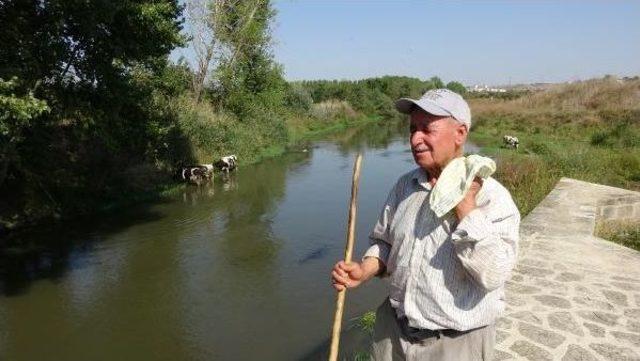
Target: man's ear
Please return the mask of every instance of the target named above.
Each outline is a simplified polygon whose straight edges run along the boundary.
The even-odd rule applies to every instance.
[[[462,146],[466,141],[468,135],[468,131],[467,126],[462,124],[458,124],[455,130],[455,141],[456,145]]]

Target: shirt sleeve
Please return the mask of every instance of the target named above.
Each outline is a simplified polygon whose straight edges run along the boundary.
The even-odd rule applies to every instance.
[[[390,226],[397,206],[398,196],[397,196],[399,185],[401,181],[399,181],[394,187],[389,194],[378,219],[369,237],[370,246],[365,253],[362,259],[369,257],[374,257],[380,259],[386,267],[388,260],[391,249],[392,241],[390,235]]]
[[[509,277],[512,270],[516,263],[518,246],[520,215],[508,192],[504,199],[497,199],[492,203],[498,208],[488,213],[488,206],[478,207],[466,215],[460,222],[452,234],[452,238],[458,258],[467,272],[475,281],[479,285],[488,291],[496,289],[503,285]]]

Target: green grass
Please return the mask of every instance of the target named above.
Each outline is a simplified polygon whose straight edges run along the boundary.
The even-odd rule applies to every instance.
[[[356,353],[353,359],[355,361],[367,361],[371,359],[371,355],[367,352],[365,351],[361,351],[357,353]]]
[[[376,315],[375,311],[369,311],[364,314],[357,320],[357,324],[360,329],[365,332],[371,335],[373,334],[374,327],[375,325]]]
[[[565,177],[634,190],[640,190],[640,122],[630,122],[626,119],[616,122],[587,126],[571,122],[558,123],[552,122],[540,122],[515,114],[509,115],[502,114],[480,117],[471,133],[471,140],[483,148],[483,152],[497,159],[498,167],[495,178],[508,188],[523,216],[529,213],[551,190],[561,177]],[[518,150],[506,149],[502,147],[502,138],[505,134],[517,136],[521,142]]]

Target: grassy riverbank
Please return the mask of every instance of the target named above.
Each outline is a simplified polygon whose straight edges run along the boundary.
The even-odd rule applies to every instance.
[[[350,128],[380,121],[379,116],[367,116],[356,112],[345,114],[337,111],[322,118],[291,114],[284,122],[284,136],[258,139],[250,135],[257,133],[251,128],[256,124],[241,123],[234,126],[231,134],[221,135],[228,140],[215,142],[208,139],[201,134],[214,134],[225,127],[224,118],[214,112],[207,113],[200,110],[198,115],[183,113],[187,120],[183,120],[184,132],[192,137],[188,151],[195,155],[195,163],[211,163],[216,156],[233,153],[238,155],[242,167],[249,166],[268,158],[276,157],[291,149],[305,148],[309,142],[331,134],[342,132]],[[117,211],[123,208],[143,203],[160,201],[177,195],[188,185],[181,181],[175,179],[169,169],[161,170],[149,166],[132,175],[130,188],[121,190],[117,196],[106,199],[100,198],[84,199],[88,206],[81,211],[64,214],[57,214],[53,217],[32,218],[9,228],[21,228],[33,225],[45,225],[67,219]],[[205,104],[198,107],[207,107]],[[188,128],[194,133],[190,134]]]
[[[419,96],[424,90],[444,85],[437,77],[426,81],[404,77],[387,77],[353,81],[317,81],[306,83],[288,83],[279,77],[257,94],[227,94],[218,89],[207,89],[199,100],[189,88],[193,73],[183,64],[169,64],[156,73],[137,68],[131,75],[128,89],[137,95],[120,99],[134,103],[115,107],[119,112],[107,111],[89,103],[83,105],[82,110],[74,113],[72,105],[49,109],[46,105],[56,100],[57,95],[41,104],[37,98],[15,97],[11,91],[17,90],[17,82],[3,82],[2,100],[17,106],[8,110],[11,118],[25,115],[28,127],[19,129],[10,148],[9,157],[0,157],[0,234],[26,226],[102,212],[146,201],[164,198],[183,186],[176,183],[173,176],[183,165],[211,163],[223,155],[236,154],[243,167],[280,154],[289,148],[301,146],[317,137],[378,119],[388,119],[398,115],[393,109],[393,100],[401,95]],[[64,99],[76,99],[65,94]]]
[[[512,100],[471,99],[470,103],[475,120],[470,139],[482,147],[485,153],[496,156],[499,164],[496,176],[511,192],[523,216],[529,213],[549,192],[561,177],[567,177],[634,190],[640,190],[640,80],[620,82],[611,78],[606,78],[578,83],[561,85],[543,92],[531,94]],[[519,137],[520,145],[518,150],[502,148],[502,136],[507,134]]]

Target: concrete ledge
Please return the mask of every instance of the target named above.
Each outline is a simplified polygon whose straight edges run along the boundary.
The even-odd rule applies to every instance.
[[[545,199],[522,221],[519,261],[506,290],[507,309],[503,318],[498,321],[497,342],[495,360],[640,360],[640,252],[594,237],[593,233],[597,219],[640,219],[640,193],[566,178],[562,178]]]

